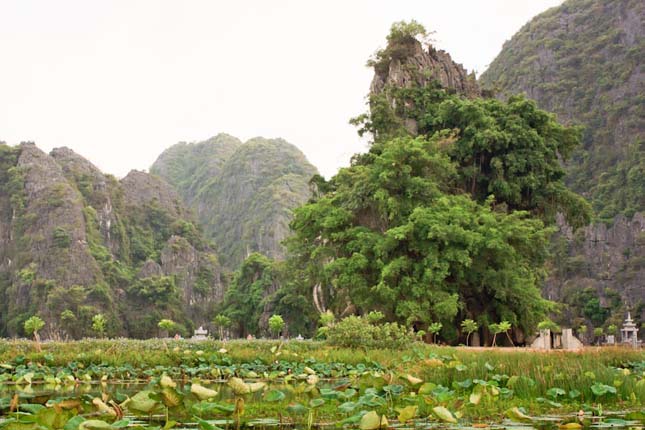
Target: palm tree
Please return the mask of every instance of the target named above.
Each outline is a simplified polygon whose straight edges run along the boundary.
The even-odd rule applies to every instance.
[[[467,333],[466,344],[466,346],[469,346],[469,338],[472,333],[478,330],[478,323],[471,319],[467,319],[463,321],[462,320],[461,325],[462,329]]]
[[[36,345],[38,352],[41,352],[40,339],[38,331],[43,328],[45,324],[43,320],[39,316],[34,315],[28,319],[24,322],[24,328],[26,333],[33,335]]]
[[[434,323],[433,323],[428,326],[428,330],[433,336],[433,343],[436,343],[436,338],[437,334],[441,331],[442,327],[442,323],[440,322],[436,322]]]

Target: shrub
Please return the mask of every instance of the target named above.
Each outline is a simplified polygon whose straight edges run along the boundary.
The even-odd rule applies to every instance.
[[[71,243],[71,238],[68,232],[64,228],[60,227],[55,227],[53,234],[53,240],[55,245],[59,248],[68,248]]]
[[[372,324],[367,317],[349,316],[331,326],[326,330],[327,341],[330,345],[343,347],[358,348],[380,348],[401,349],[406,347],[415,341],[415,335],[411,330],[395,323]]]
[[[275,336],[279,335],[282,330],[285,326],[285,323],[281,315],[280,315],[275,314],[270,317],[268,321],[269,329],[274,336]]]

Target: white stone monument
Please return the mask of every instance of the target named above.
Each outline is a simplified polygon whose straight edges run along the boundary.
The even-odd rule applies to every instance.
[[[637,348],[641,343],[638,339],[638,329],[633,321],[631,316],[629,311],[627,317],[621,329],[621,341],[623,344],[627,344]]]
[[[539,331],[539,336],[535,339],[531,345],[532,348],[544,350],[551,350],[552,346],[551,333],[550,329],[544,329]]]
[[[204,327],[200,326],[197,330],[194,330],[194,334],[191,339],[192,340],[206,340],[207,338],[208,331],[202,328]]]
[[[567,350],[578,350],[583,348],[584,346],[581,341],[574,336],[571,328],[567,328],[562,330],[562,335],[561,339],[562,345],[562,349]]]

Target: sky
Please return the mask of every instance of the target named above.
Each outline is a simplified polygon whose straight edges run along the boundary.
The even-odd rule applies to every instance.
[[[223,131],[244,140],[258,136],[283,138],[300,148],[325,177],[330,178],[340,167],[347,166],[353,153],[366,151],[367,139],[360,139],[348,120],[363,112],[373,72],[365,66],[367,59],[384,44],[392,22],[415,19],[434,33],[435,46],[446,50],[469,71],[483,72],[507,40],[531,18],[563,0],[237,0],[0,0],[0,140],[13,145],[23,141],[33,141],[45,151],[65,145],[87,158],[104,171],[122,178],[130,169],[147,170],[163,150],[180,141],[202,141]]]

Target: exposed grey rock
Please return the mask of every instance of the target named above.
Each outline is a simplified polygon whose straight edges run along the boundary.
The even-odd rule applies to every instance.
[[[179,195],[170,185],[160,178],[142,171],[132,170],[120,182],[123,188],[124,197],[125,201],[128,206],[142,206],[152,204],[157,204],[172,216],[182,218],[190,218],[190,214]]]
[[[405,42],[406,55],[390,60],[386,67],[376,68],[370,88],[372,94],[379,94],[388,86],[400,88],[409,88],[413,86],[423,87],[436,80],[443,87],[453,90],[468,97],[477,97],[481,95],[474,73],[468,73],[461,64],[455,63],[446,51],[436,49],[432,46],[428,46],[426,51],[420,42],[414,39],[410,39]]]

